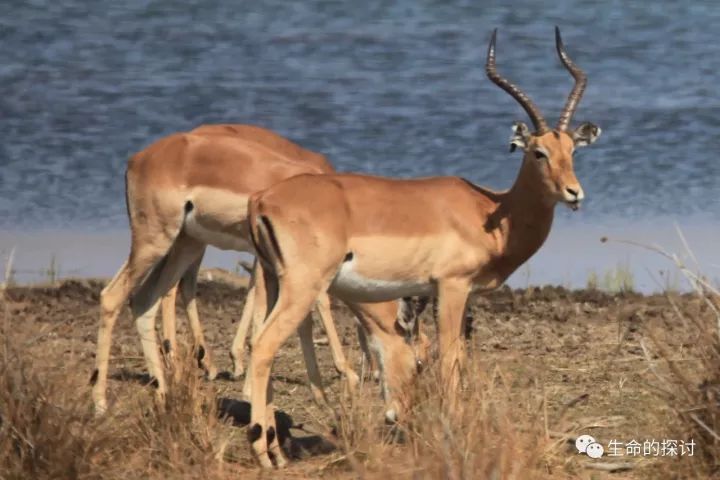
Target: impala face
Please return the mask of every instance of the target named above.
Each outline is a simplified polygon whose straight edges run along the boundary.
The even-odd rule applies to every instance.
[[[486,64],[486,72],[490,80],[513,97],[525,110],[532,122],[535,130],[533,134],[525,123],[517,122],[513,127],[513,134],[510,140],[510,150],[521,149],[525,152],[524,167],[535,173],[533,189],[541,188],[541,195],[553,203],[562,202],[574,210],[578,209],[584,197],[582,188],[574,172],[573,163],[573,154],[576,148],[592,144],[599,137],[601,129],[592,123],[583,123],[573,131],[568,131],[569,124],[583,94],[587,81],[586,75],[570,58],[565,50],[558,26],[555,31],[557,53],[561,61],[576,81],[561,113],[556,127],[551,130],[538,108],[522,90],[497,72],[495,57],[497,30],[493,32],[489,46]]]
[[[560,202],[564,203],[573,210],[578,210],[584,197],[583,189],[574,172],[573,157],[575,149],[593,143],[598,137],[601,131],[599,127],[589,123],[584,123],[573,132],[569,132],[554,130],[534,136],[523,122],[518,122],[513,127],[513,135],[510,139],[511,151],[518,147],[525,152],[524,160],[529,168],[533,170],[539,178],[539,183],[543,189],[543,193],[553,203]]]

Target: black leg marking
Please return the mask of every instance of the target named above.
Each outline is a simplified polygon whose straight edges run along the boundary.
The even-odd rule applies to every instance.
[[[205,350],[203,345],[200,345],[198,349],[197,355],[198,367],[202,369],[202,361],[205,356]]]
[[[354,255],[352,252],[348,252],[344,258],[343,262],[348,262],[352,260],[354,256]]]
[[[474,312],[469,307],[465,313],[464,324],[464,335],[465,339],[470,340],[472,337],[474,329],[473,328],[474,316]]]
[[[430,300],[430,297],[424,296],[426,297],[419,297],[416,306],[415,312],[417,316],[419,316],[423,313],[427,306]]]
[[[416,336],[418,329],[418,316],[417,309],[413,297],[403,297],[401,301],[397,319],[396,322],[396,330],[404,337],[406,344],[412,344]]]
[[[248,439],[251,444],[258,440],[261,436],[262,432],[262,428],[259,424],[255,423],[248,431]]]
[[[267,442],[269,446],[274,440],[276,435],[275,430],[272,426],[268,428],[267,433]]]
[[[192,201],[188,200],[185,204],[184,208],[185,212],[186,215],[190,213],[194,208]]]
[[[99,373],[98,369],[94,369],[91,375],[89,382],[90,385],[93,386],[96,384]]]
[[[164,354],[169,354],[171,351],[171,344],[169,340],[168,339],[164,339],[166,340],[163,340],[162,346]]]

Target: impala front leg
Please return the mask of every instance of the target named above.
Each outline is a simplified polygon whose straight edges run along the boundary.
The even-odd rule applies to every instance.
[[[246,297],[237,331],[231,347],[231,358],[233,362],[233,378],[237,380],[242,376],[245,371],[243,364],[243,360],[245,348],[246,340],[249,332],[253,314],[255,295],[254,281],[251,278],[251,282],[247,292]]]
[[[385,302],[383,303],[361,304],[347,303],[348,307],[352,310],[367,332],[369,346],[375,353],[379,364],[382,393],[386,408],[385,415],[387,422],[396,423],[410,407],[411,399],[411,391],[417,370],[417,360],[413,346],[406,342],[405,336],[396,330],[397,302]]]
[[[361,322],[357,322],[356,328],[358,339],[363,356],[362,360],[364,365],[367,364],[367,368],[373,380],[377,382],[381,380],[381,373],[375,356],[370,348],[365,330]],[[365,376],[365,368],[363,368],[362,375]]]
[[[243,375],[244,371],[243,360],[246,342],[253,314],[255,295],[255,285],[258,274],[257,260],[256,259],[250,272],[251,275],[241,316],[237,331],[232,344],[230,355],[233,362],[233,378],[237,380]]]
[[[332,315],[330,299],[327,293],[322,293],[318,298],[316,303],[317,309],[327,335],[328,341],[330,347],[334,365],[337,371],[343,375],[347,383],[348,389],[351,394],[354,392],[359,382],[359,377],[349,364],[344,354]]]
[[[256,262],[253,278],[254,283],[248,295],[252,294],[252,299],[248,298],[246,301],[246,306],[249,310],[250,318],[245,321],[252,321],[252,330],[250,356],[245,373],[242,394],[244,399],[250,400],[252,384],[251,378],[252,364],[252,347],[254,340],[262,330],[268,313],[267,293],[264,268],[260,262]],[[248,301],[252,302],[248,307],[247,303]],[[245,316],[245,308],[242,315]]]
[[[458,405],[457,400],[461,369],[463,365],[465,356],[465,346],[462,334],[465,308],[471,285],[471,282],[464,279],[446,279],[438,282],[438,324],[439,352],[441,364],[441,376],[447,396],[448,404],[451,410],[455,410]]]
[[[313,320],[311,315],[308,315],[298,329],[298,334],[300,339],[300,343],[311,391],[314,399],[317,405],[331,408],[328,401],[322,386],[322,381],[320,373],[313,341]]]

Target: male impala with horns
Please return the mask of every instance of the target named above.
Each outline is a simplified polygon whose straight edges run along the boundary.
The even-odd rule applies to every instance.
[[[523,150],[523,161],[513,187],[506,191],[493,191],[457,177],[439,177],[403,180],[363,175],[301,175],[279,183],[253,196],[248,204],[251,234],[266,280],[266,292],[257,291],[255,303],[267,302],[269,312],[263,330],[255,337],[251,356],[252,414],[249,441],[262,466],[271,468],[270,451],[279,466],[285,462],[275,436],[268,387],[271,363],[279,347],[297,329],[321,292],[327,291],[349,303],[386,301],[410,295],[437,295],[439,352],[449,409],[456,408],[460,368],[464,359],[463,322],[467,297],[473,285],[488,291],[499,286],[543,245],[552,225],[555,205],[560,202],[576,210],[583,199],[583,190],[573,170],[573,150],[593,143],[601,133],[598,127],[587,122],[571,130],[568,125],[586,87],[586,76],[569,58],[556,28],[556,48],[562,62],[576,81],[555,128],[550,128],[534,103],[516,86],[497,73],[495,63],[495,31],[489,45],[486,67],[488,77],[523,106],[533,124],[534,132],[523,123],[515,123],[510,146]],[[388,351],[374,333],[381,330],[366,319],[366,326],[387,378],[388,419],[397,419],[409,405],[404,389],[416,366],[412,362],[393,357],[399,350]]]

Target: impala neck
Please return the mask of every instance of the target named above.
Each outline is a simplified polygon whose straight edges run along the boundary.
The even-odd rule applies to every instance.
[[[542,245],[548,236],[553,220],[556,200],[549,198],[544,186],[537,167],[531,163],[538,161],[533,158],[524,158],[521,168],[514,184],[506,193],[500,207],[503,212],[504,221],[501,229],[504,240],[504,255],[508,268],[515,269],[532,256]]]

